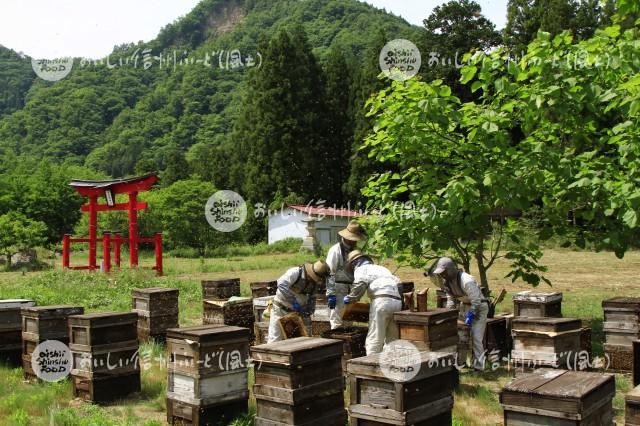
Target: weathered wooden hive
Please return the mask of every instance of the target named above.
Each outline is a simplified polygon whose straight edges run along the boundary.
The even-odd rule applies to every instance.
[[[267,321],[263,321],[261,322],[256,322],[254,325],[254,345],[258,345],[267,343],[268,338],[269,322]]]
[[[640,339],[640,298],[630,298],[620,297],[603,301],[602,304],[604,311],[604,331],[605,335],[604,350],[609,359],[610,367],[616,370],[620,370],[631,371],[633,367],[633,341]]]
[[[260,298],[270,296],[275,296],[277,289],[277,281],[266,281],[262,282],[254,282],[250,283],[250,287],[253,299]]]
[[[6,299],[0,301],[0,362],[5,362],[12,366],[18,366],[22,364],[22,326],[21,309],[24,307],[32,307],[36,304],[33,300],[23,299]]]
[[[528,368],[534,368],[544,366],[554,367],[567,366],[575,366],[581,352],[581,335],[582,323],[580,319],[562,318],[532,318],[520,317],[514,319],[512,326],[513,348],[511,355],[511,361],[517,365]]]
[[[145,289],[136,289],[132,290],[132,310],[138,314],[138,322],[137,327],[139,340],[142,341],[152,339],[160,341],[164,341],[166,336],[166,330],[170,328],[175,328],[179,326],[179,290],[170,288],[147,288]]]
[[[22,319],[22,361],[25,379],[37,379],[37,374],[32,367],[32,355],[36,347],[41,343],[47,340],[56,340],[68,345],[69,342],[68,316],[82,314],[85,308],[79,306],[63,305],[52,305],[50,306],[37,306],[23,307],[21,311]]]
[[[167,419],[169,424],[196,425],[222,424],[247,411],[249,394],[248,385],[248,374],[250,334],[248,329],[234,326],[208,325],[171,329],[167,331],[167,346],[169,357],[168,372]]]
[[[483,342],[487,357],[487,361],[493,363],[499,363],[509,355],[511,350],[511,340],[507,326],[507,320],[503,317],[495,317],[487,320],[487,325]],[[472,356],[472,350],[471,327],[466,326],[464,322],[458,321],[458,334],[459,338],[458,347],[458,361],[461,366],[466,360]]]
[[[563,296],[562,292],[550,292],[544,293],[528,291],[524,291],[515,294],[513,297],[514,307],[514,313],[516,317],[532,317],[536,318],[545,317],[557,318],[562,317],[561,307]]]
[[[138,315],[134,312],[130,313],[102,313],[70,316],[69,321],[70,347],[74,361],[71,373],[73,388],[75,396],[85,400],[99,403],[112,401],[125,398],[130,394],[141,390],[138,350],[139,346],[137,332]]]
[[[640,386],[637,386],[628,393],[625,397],[625,402],[626,406],[625,411],[625,426],[640,426]]]
[[[457,377],[454,356],[448,353],[420,352],[419,357],[412,362],[415,374],[407,375],[405,380],[388,374],[394,365],[389,365],[390,360],[382,354],[377,354],[350,360],[347,364],[350,400],[349,415],[352,426],[379,425],[450,425],[452,421],[453,392]]]
[[[441,290],[436,290],[436,307],[439,308],[445,308],[447,303],[447,296],[445,291]]]
[[[456,352],[458,342],[457,325],[458,311],[454,309],[448,309],[441,308],[425,312],[417,312],[403,311],[394,313],[394,319],[398,326],[399,334],[399,338],[403,340],[408,340],[421,350],[431,351]]]
[[[335,339],[343,341],[343,350],[342,363],[343,371],[346,375],[347,367],[347,361],[354,358],[362,357],[366,355],[365,343],[368,331],[368,327],[338,327],[336,329],[325,331],[322,337],[330,339]]]
[[[615,375],[607,374],[548,369],[538,369],[531,373],[518,377],[504,387],[500,395],[500,401],[504,410],[504,426],[540,425],[577,426],[613,426],[613,413],[612,403],[615,392]]]
[[[233,279],[213,280],[205,280],[201,281],[203,299],[222,300],[226,300],[234,296],[239,297],[240,295],[240,278],[231,278]]]
[[[239,297],[233,297],[227,300],[204,300],[203,321],[203,325],[227,325],[248,328],[252,334],[255,321],[253,308],[253,304],[251,298]]]
[[[254,363],[255,384],[254,390],[257,406],[256,426],[304,425],[315,426],[343,426],[346,420],[343,391],[344,385],[341,361],[343,350],[343,341],[310,337],[301,337],[252,347],[251,352]]]

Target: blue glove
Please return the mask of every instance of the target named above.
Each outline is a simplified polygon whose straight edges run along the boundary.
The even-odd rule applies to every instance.
[[[474,319],[474,315],[472,311],[468,311],[464,322],[466,326],[472,326],[473,321]]]
[[[330,295],[332,296],[328,296],[327,301],[328,308],[331,310],[336,308],[337,301],[337,297],[334,295]]]
[[[345,296],[343,299],[343,303],[346,305],[348,305],[350,302],[349,296]]]
[[[294,302],[292,306],[294,311],[299,312],[297,313],[302,313],[302,308],[300,304],[298,302]]]

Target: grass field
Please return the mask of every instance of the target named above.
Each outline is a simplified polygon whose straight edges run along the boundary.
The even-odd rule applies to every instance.
[[[130,309],[130,289],[138,287],[166,286],[180,289],[180,325],[200,324],[202,313],[200,279],[232,277],[242,278],[242,295],[249,295],[248,282],[276,278],[287,268],[309,259],[302,254],[274,254],[270,255],[219,259],[165,259],[165,277],[155,278],[151,271],[117,272],[110,275],[55,270],[29,273],[0,273],[0,299],[15,298],[33,298],[41,305],[62,303],[83,305],[87,312],[126,311]],[[30,384],[22,382],[22,369],[0,368],[0,425],[159,425],[165,422],[166,369],[163,362],[164,347],[159,345],[143,344],[140,352],[143,385],[141,395],[107,406],[96,406],[73,399],[69,382],[50,384]],[[618,296],[640,296],[640,280],[633,278],[640,275],[640,253],[632,252],[620,261],[612,253],[601,253],[548,250],[542,260],[549,268],[548,278],[553,282],[553,289],[564,293],[563,312],[565,317],[578,317],[591,324],[594,330],[594,349],[597,355],[602,353],[602,299]],[[498,398],[499,389],[513,377],[514,372],[503,368],[478,377],[463,372],[460,387],[456,392],[454,413],[456,425],[502,425],[502,416]],[[512,284],[505,276],[509,265],[499,261],[489,272],[490,283],[495,293],[504,286],[510,294],[498,308],[498,312],[511,312],[511,294],[530,287],[521,283]],[[614,402],[617,422],[623,422],[623,396],[631,387],[629,376],[617,374],[618,393]],[[403,279],[414,281],[419,288],[430,285],[419,270],[401,267],[396,273]],[[236,425],[251,425],[251,418],[237,420]],[[143,257],[143,266],[150,266],[153,259]],[[83,258],[77,257],[74,261],[81,264]],[[389,267],[395,272],[396,266],[390,263]],[[549,290],[545,284],[540,290]]]

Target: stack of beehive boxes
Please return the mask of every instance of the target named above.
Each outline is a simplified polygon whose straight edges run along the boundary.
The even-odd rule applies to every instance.
[[[18,299],[8,299],[6,300],[0,300],[0,362],[5,362],[12,366],[18,366],[22,364],[22,328],[21,309],[24,307],[30,307],[35,306],[34,300]]]
[[[550,292],[544,293],[528,291],[524,291],[515,294],[513,298],[514,306],[514,313],[515,317],[530,317],[534,318],[541,317],[548,317],[555,318],[562,317],[562,313],[561,308],[563,296],[562,292]]]
[[[167,333],[167,347],[169,355],[167,406],[167,419],[169,424],[207,425],[228,424],[231,419],[247,411],[249,394],[248,385],[248,373],[250,334],[249,329],[232,326],[215,326],[210,325],[171,329]]]
[[[450,425],[452,421],[453,392],[457,379],[454,356],[447,353],[421,352],[409,357],[407,364],[395,354],[377,354],[359,358],[348,361],[348,380],[350,400],[349,415],[352,426],[383,425]]]
[[[83,307],[66,305],[54,305],[50,306],[39,306],[23,307],[21,311],[22,319],[22,359],[25,379],[33,379],[37,378],[37,372],[32,369],[32,355],[36,347],[41,343],[48,340],[56,340],[68,345],[70,336],[69,337],[68,320],[69,316],[81,314],[85,311]]]
[[[506,318],[502,317],[488,318],[483,344],[486,354],[486,361],[493,363],[499,363],[504,359],[508,357],[510,350],[510,331],[508,330]],[[472,354],[472,350],[471,327],[467,326],[462,321],[458,321],[458,334],[459,338],[458,347],[458,358],[460,365],[468,361]]]
[[[343,350],[343,343],[337,340],[308,337],[300,337],[263,345],[251,347],[255,377],[254,394],[257,406],[256,426],[312,425],[333,426],[343,426],[346,420],[343,391],[344,382],[341,361]]]
[[[522,317],[514,319],[512,327],[513,341],[513,350],[511,356],[512,363],[527,368],[533,368],[542,366],[555,367],[566,366],[564,367],[578,368],[579,356],[581,348],[581,320],[566,318],[527,318]]]
[[[394,313],[394,319],[398,326],[399,334],[399,338],[403,340],[407,340],[414,344],[418,349],[425,351],[435,351],[453,353],[457,353],[458,336],[457,323],[458,311],[454,309],[441,308],[425,312],[418,312],[402,311]]]
[[[504,387],[500,395],[500,401],[504,410],[504,426],[538,425],[614,426],[613,418],[614,412],[612,404],[616,389],[615,384],[615,376],[611,374],[591,373],[549,369],[538,369],[533,372],[518,377]]]
[[[366,351],[365,344],[368,331],[368,327],[357,327],[339,327],[335,329],[324,332],[322,337],[330,339],[335,339],[343,341],[343,352],[342,361],[343,371],[346,375],[347,367],[347,361],[351,359],[362,357],[366,355]]]
[[[216,281],[202,281],[203,299],[203,324],[220,325],[229,325],[249,328],[251,333],[253,333],[255,320],[254,316],[252,299],[248,297],[244,298],[240,297],[240,279],[227,279]]]
[[[166,330],[170,328],[177,328],[179,325],[179,290],[168,288],[147,288],[145,289],[136,289],[132,290],[132,311],[138,314],[138,322],[137,327],[139,340],[143,341],[151,339],[159,341],[164,341],[166,337]]]
[[[130,393],[139,392],[141,387],[138,348],[137,328],[138,314],[132,313],[105,313],[69,316],[70,349],[73,357],[73,369],[71,374],[75,396],[85,400],[100,403],[126,398]]]
[[[630,371],[633,367],[633,342],[640,339],[640,298],[627,298],[621,297],[607,300],[602,302],[604,313],[604,325],[605,339],[604,350],[609,359],[610,365],[613,369]]]

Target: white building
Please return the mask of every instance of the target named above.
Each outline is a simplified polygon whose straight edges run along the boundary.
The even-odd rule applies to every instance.
[[[277,241],[289,238],[297,238],[304,239],[307,235],[307,222],[304,220],[312,217],[318,219],[315,223],[315,237],[317,242],[322,245],[329,244],[335,244],[338,240],[338,232],[346,227],[349,221],[361,216],[358,212],[346,209],[340,209],[299,205],[289,205],[284,208],[275,212],[270,213],[268,221],[268,243],[271,244]]]

